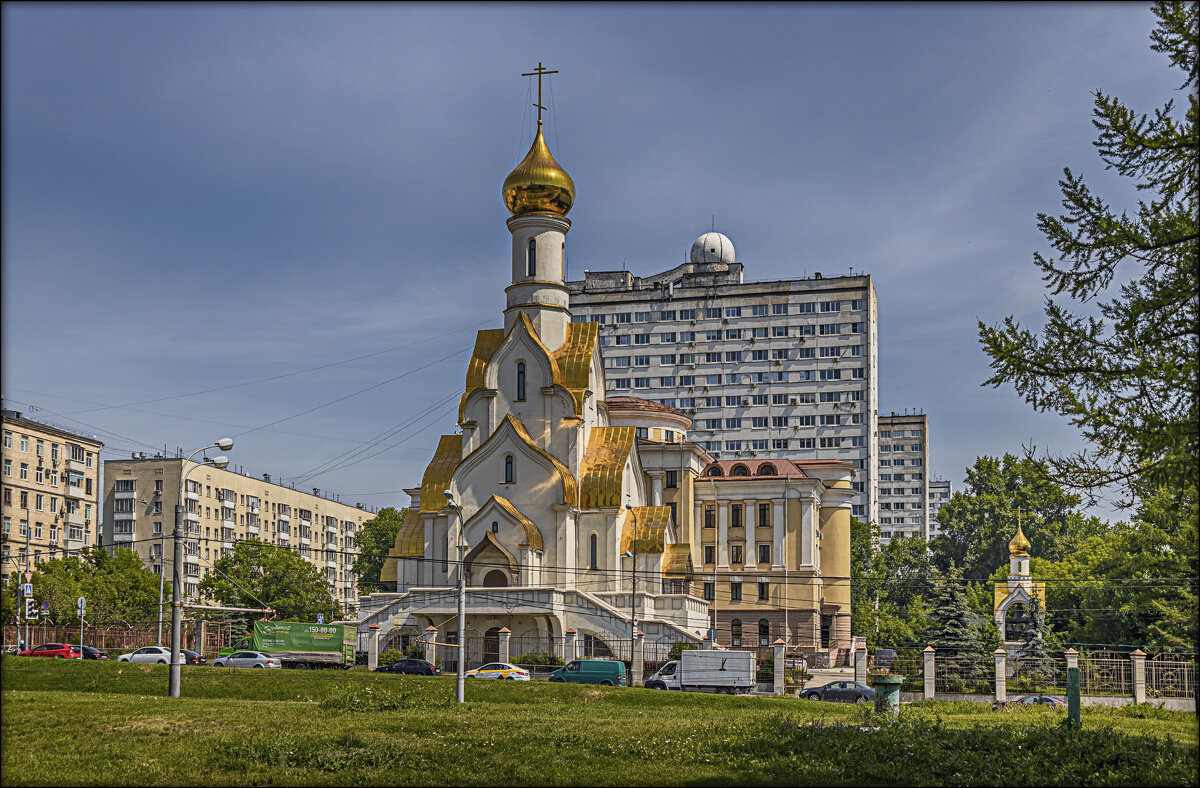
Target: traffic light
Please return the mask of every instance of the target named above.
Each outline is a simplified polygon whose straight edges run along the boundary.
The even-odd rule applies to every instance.
[[[37,618],[37,602],[31,597],[25,597],[25,619],[33,619]]]

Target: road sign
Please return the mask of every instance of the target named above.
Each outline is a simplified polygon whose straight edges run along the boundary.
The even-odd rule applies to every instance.
[[[28,582],[24,584],[23,591],[23,595],[28,598],[33,596],[33,592],[32,583]]]
[[[78,614],[81,618],[85,616],[86,612],[86,598],[81,596],[77,599],[78,610]]]
[[[41,604],[41,610],[43,615],[49,615],[50,605],[48,601],[43,601]]]
[[[32,580],[32,576],[34,574],[30,571],[26,571],[24,574],[25,582],[29,584]]]
[[[317,623],[323,625],[325,622],[325,618],[324,614],[318,614],[317,617]]]

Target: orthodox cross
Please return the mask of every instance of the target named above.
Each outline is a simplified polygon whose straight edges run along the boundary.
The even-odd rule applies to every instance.
[[[541,112],[546,109],[542,104],[542,76],[560,72],[556,70],[546,70],[540,61],[535,71],[521,74],[523,76],[538,76],[538,100],[534,105],[538,111],[538,125],[542,126]]]

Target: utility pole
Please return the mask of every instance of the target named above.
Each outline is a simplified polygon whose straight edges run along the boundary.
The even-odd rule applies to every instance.
[[[26,576],[29,573],[31,556],[30,549],[30,539],[33,527],[30,507],[26,506],[25,552],[24,563]],[[30,649],[32,646],[30,642],[29,617],[22,611],[25,621],[25,636],[24,640],[26,649]],[[23,605],[28,606],[28,602],[26,600]]]
[[[632,582],[631,613],[631,668],[633,663],[638,628],[637,605],[637,565],[638,525],[635,510],[627,503],[626,509],[633,520],[633,535],[630,555],[632,560],[631,576]],[[633,678],[631,674],[629,684],[633,685]]]
[[[446,507],[457,513],[457,523],[456,536],[458,561],[457,566],[457,639],[456,650],[457,654],[456,677],[456,702],[461,704],[465,702],[465,575],[465,568],[463,558],[463,521],[462,510],[455,500],[450,489],[443,492],[446,502]]]

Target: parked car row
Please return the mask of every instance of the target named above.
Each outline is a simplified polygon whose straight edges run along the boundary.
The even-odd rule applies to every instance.
[[[17,656],[42,657],[73,659],[109,660],[110,656],[105,652],[91,646],[74,644],[48,643],[18,652]],[[150,646],[117,656],[117,662],[130,662],[166,664],[170,661],[171,648],[159,646]],[[187,649],[181,649],[180,664],[201,665],[206,664],[205,658],[198,653]]]

